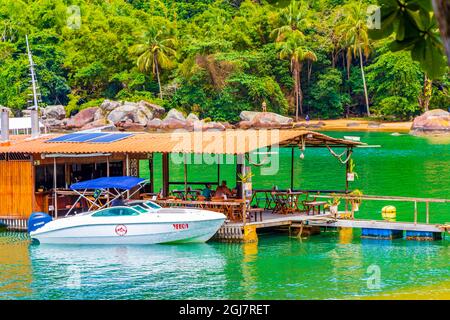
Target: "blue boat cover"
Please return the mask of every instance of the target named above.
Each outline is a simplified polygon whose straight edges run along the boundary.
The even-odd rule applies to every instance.
[[[136,186],[140,183],[146,179],[136,177],[126,176],[119,176],[115,177],[104,177],[91,180],[84,181],[72,184],[69,188],[73,190],[96,189],[103,189],[112,188],[128,190]]]

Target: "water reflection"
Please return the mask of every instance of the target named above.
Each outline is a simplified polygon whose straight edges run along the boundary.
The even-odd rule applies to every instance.
[[[208,244],[197,244],[193,245],[171,246],[156,245],[152,246],[79,246],[47,245],[31,246],[29,254],[32,260],[33,273],[34,277],[33,286],[36,295],[51,298],[59,298],[94,299],[100,297],[107,299],[121,299],[136,295],[150,299],[166,298],[165,299],[184,297],[196,299],[216,294],[222,291],[220,285],[225,263],[222,255],[212,246]],[[81,284],[79,288],[68,285],[75,269],[79,271]],[[201,289],[207,279],[212,277],[217,281],[217,287]]]
[[[24,233],[0,232],[0,298],[18,298],[30,295],[31,291],[30,287],[32,282],[31,263],[28,253],[28,238]],[[7,247],[7,250],[2,249]]]

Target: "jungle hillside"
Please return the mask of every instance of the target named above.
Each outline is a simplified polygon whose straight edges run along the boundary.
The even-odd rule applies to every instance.
[[[30,82],[25,36],[29,38],[40,88],[42,106],[60,104],[65,105],[68,115],[85,108],[99,105],[104,99],[134,101],[145,100],[162,106],[167,109],[173,108],[214,120],[235,122],[243,110],[260,110],[264,103],[270,111],[284,115],[322,119],[350,117],[368,117],[392,120],[409,119],[427,110],[438,108],[446,110],[450,106],[448,66],[430,0],[419,6],[416,1],[356,1],[334,0],[282,1],[198,0],[194,1],[102,0],[0,0],[0,105],[11,108],[16,115],[27,108]],[[381,32],[373,31],[370,23],[377,23],[376,10],[371,13],[371,7],[381,4],[401,6],[394,15],[381,14]],[[418,29],[417,34],[407,34],[412,27]]]

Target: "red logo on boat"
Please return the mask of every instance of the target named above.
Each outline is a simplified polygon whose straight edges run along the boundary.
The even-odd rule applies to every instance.
[[[174,229],[179,230],[188,229],[189,227],[189,225],[187,224],[173,224]]]
[[[124,225],[117,225],[115,229],[116,234],[120,236],[123,236],[127,234],[127,227]]]

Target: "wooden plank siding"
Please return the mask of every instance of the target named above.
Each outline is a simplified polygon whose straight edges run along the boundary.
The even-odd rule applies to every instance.
[[[34,188],[33,167],[31,161],[0,161],[0,216],[28,217],[33,212],[34,194]]]

